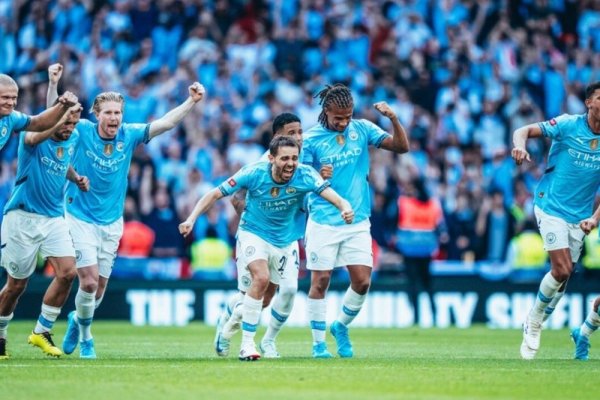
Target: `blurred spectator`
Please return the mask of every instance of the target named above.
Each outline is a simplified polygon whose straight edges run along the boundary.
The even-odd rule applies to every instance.
[[[127,196],[125,201],[123,233],[118,250],[118,255],[124,257],[133,257],[137,258],[150,256],[154,244],[155,234],[153,230],[139,220],[139,215],[136,204],[133,198]]]
[[[479,242],[477,258],[481,260],[486,260],[498,263],[503,263],[506,259],[508,243],[514,235],[516,226],[516,222],[513,216],[509,211],[504,200],[504,195],[499,189],[493,189],[488,196],[485,197],[477,215],[476,226],[476,235],[478,236]]]
[[[433,291],[431,280],[430,266],[432,259],[440,249],[440,242],[446,243],[448,239],[443,213],[440,203],[435,197],[431,197],[426,189],[424,180],[420,178],[414,178],[405,193],[400,195],[398,199],[398,210],[396,244],[397,248],[404,258],[404,263],[409,280],[410,296],[415,314],[415,320],[418,320],[419,310],[418,294],[422,290],[428,294],[431,306],[434,306],[432,295]]]
[[[524,224],[523,230],[510,240],[508,251],[507,262],[511,268],[509,277],[512,282],[524,282],[537,283],[547,271],[547,267],[548,255],[544,248],[543,240],[538,231],[535,220],[531,219],[527,219]]]
[[[215,280],[232,279],[231,273],[233,262],[232,257],[232,250],[227,242],[217,237],[217,233],[215,228],[209,227],[204,238],[196,241],[191,245],[191,260],[192,278],[202,280]]]

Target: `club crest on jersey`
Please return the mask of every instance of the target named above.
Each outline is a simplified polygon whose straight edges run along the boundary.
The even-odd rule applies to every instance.
[[[596,150],[598,147],[598,139],[594,139],[590,141],[590,149],[592,150]]]
[[[114,148],[113,144],[105,144],[103,150],[103,154],[106,156],[111,156],[113,152]]]
[[[287,187],[285,191],[286,191],[287,194],[292,194],[296,193],[296,188],[292,187]]]
[[[56,150],[56,155],[59,160],[62,160],[64,157],[64,147],[57,147]]]
[[[120,152],[122,152],[124,148],[124,143],[120,141],[121,142],[117,142],[116,146],[116,150]]]
[[[271,187],[270,193],[273,198],[275,198],[279,196],[280,189],[277,187],[273,187],[272,189]]]
[[[341,146],[345,144],[345,139],[344,135],[340,135],[342,134],[336,136],[336,141],[340,146],[341,144]]]
[[[6,126],[3,126],[2,130],[1,131],[1,136],[4,137],[7,135],[8,130]]]
[[[358,133],[354,131],[351,131],[349,134],[349,139],[353,141],[356,141],[358,138]]]

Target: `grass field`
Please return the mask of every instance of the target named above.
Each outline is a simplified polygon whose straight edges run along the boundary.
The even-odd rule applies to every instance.
[[[110,399],[334,399],[581,399],[595,397],[600,369],[600,352],[591,351],[591,360],[587,362],[571,360],[572,346],[567,331],[544,331],[541,350],[536,361],[520,361],[518,352],[521,336],[520,331],[492,330],[479,326],[469,329],[352,329],[351,333],[356,356],[352,359],[313,360],[310,356],[310,333],[308,329],[285,328],[280,335],[278,347],[284,358],[277,360],[262,360],[253,363],[237,361],[240,334],[234,339],[230,358],[220,360],[212,351],[213,328],[198,324],[180,328],[134,327],[127,323],[98,321],[94,325],[97,352],[100,359],[80,361],[77,353],[57,359],[46,358],[41,351],[26,344],[27,336],[34,322],[11,322],[9,334],[10,360],[0,361],[0,399]],[[55,328],[55,342],[61,343],[66,324],[60,322]],[[332,340],[329,336],[330,350],[336,350]]]

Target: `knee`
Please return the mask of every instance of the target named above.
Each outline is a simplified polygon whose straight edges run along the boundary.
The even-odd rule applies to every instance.
[[[560,282],[564,282],[568,280],[573,270],[573,266],[571,262],[562,262],[553,264],[552,269],[552,275],[556,281]]]
[[[8,281],[3,291],[7,293],[9,297],[17,297],[21,295],[25,290],[27,285],[27,279],[12,280],[12,279]]]
[[[92,278],[87,278],[85,279],[80,279],[80,286],[79,284],[80,289],[88,293],[93,293],[97,292],[98,288],[98,282]]]
[[[268,272],[260,272],[253,275],[252,280],[252,285],[262,290],[266,290],[269,284],[269,276]]]
[[[354,291],[359,294],[362,295],[367,293],[370,287],[370,279],[366,279],[368,280],[362,280],[358,282],[352,282],[351,286]]]
[[[288,285],[284,286],[280,286],[279,290],[278,295],[279,296],[287,301],[293,300],[297,292],[297,285],[292,285],[286,286]]]
[[[322,275],[317,278],[312,280],[311,291],[314,291],[322,295],[324,295],[326,292],[330,282],[330,276],[328,275]]]
[[[75,267],[71,268],[62,268],[58,271],[56,273],[56,279],[64,281],[70,283],[74,280],[77,274],[76,269]]]

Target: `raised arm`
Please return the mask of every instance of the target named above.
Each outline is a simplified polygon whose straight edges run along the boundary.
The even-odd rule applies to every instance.
[[[532,138],[541,137],[543,134],[541,129],[537,123],[533,124],[530,124],[517,129],[513,133],[513,148],[511,152],[511,156],[515,161],[518,166],[525,160],[530,162],[531,160],[530,156],[526,149],[526,142],[528,138]]]
[[[150,125],[149,132],[150,139],[167,131],[173,128],[191,111],[195,104],[202,100],[205,94],[205,88],[199,82],[195,82],[188,88],[189,96],[183,103],[167,113],[161,118],[152,122]]]
[[[384,139],[380,147],[387,150],[400,154],[405,153],[409,151],[409,146],[408,135],[406,131],[399,121],[397,116],[385,101],[374,103],[374,108],[381,114],[390,119],[393,129],[393,137]]]
[[[56,123],[55,125],[48,129],[41,131],[29,131],[30,127],[28,127],[28,130],[25,134],[24,143],[30,146],[34,146],[50,138],[53,134],[57,132],[67,120],[70,116],[75,115],[81,112],[82,107],[78,102],[77,104],[69,108],[67,112],[64,113]]]
[[[221,199],[224,195],[218,187],[213,189],[204,195],[196,204],[194,208],[191,213],[186,220],[179,225],[179,230],[182,235],[186,237],[190,234],[196,221],[199,216],[203,214],[211,208],[217,200]]]
[[[344,221],[348,224],[352,223],[354,218],[354,212],[351,206],[348,201],[339,196],[332,188],[328,187],[320,193],[320,196],[334,205],[341,212],[341,216]]]
[[[46,100],[46,104],[47,108],[52,107],[58,97],[58,83],[62,76],[63,66],[58,63],[49,66],[48,71],[49,78],[47,94]]]
[[[78,102],[77,96],[70,92],[66,92],[58,98],[58,103],[39,114],[31,117],[30,123],[27,127],[27,131],[36,132],[43,131],[51,128],[56,125],[61,118],[67,111],[71,107],[77,104]]]

